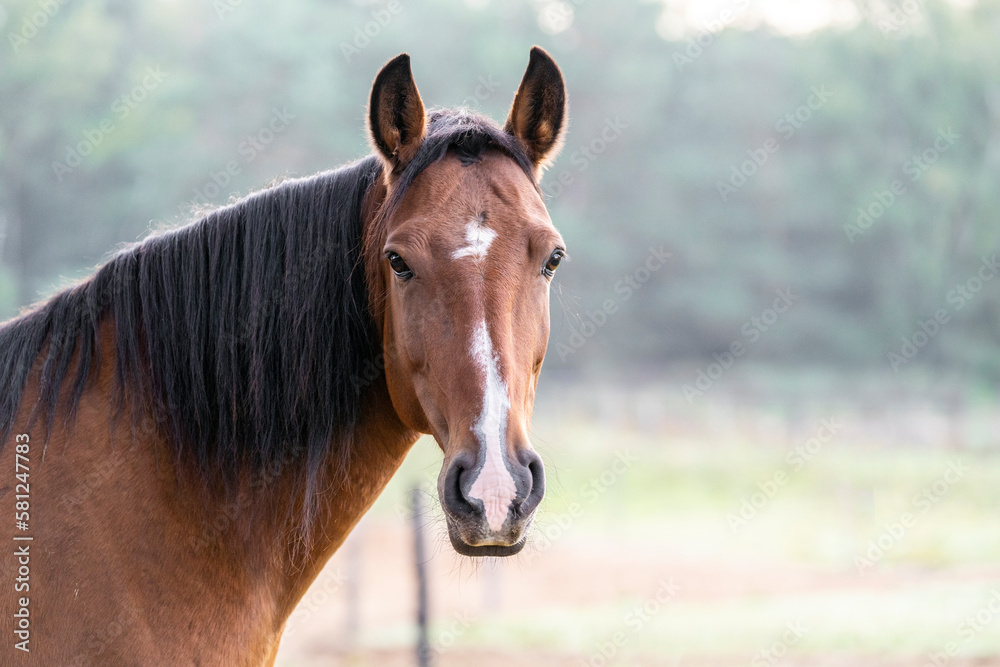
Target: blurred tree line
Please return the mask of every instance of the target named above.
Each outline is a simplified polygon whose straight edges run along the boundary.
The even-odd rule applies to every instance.
[[[991,256],[1000,248],[1000,48],[1000,1],[983,0],[962,8],[944,0],[923,0],[914,16],[889,3],[858,2],[859,22],[800,35],[711,25],[666,40],[656,29],[663,7],[640,1],[408,2],[340,3],[312,0],[270,6],[233,0],[159,2],[8,0],[0,11],[4,43],[0,48],[0,318],[92,269],[112,248],[287,175],[307,175],[367,154],[363,114],[372,77],[388,58],[408,50],[425,103],[444,106],[466,105],[503,120],[533,44],[546,46],[564,69],[571,95],[571,129],[564,152],[543,181],[552,216],[569,242],[571,261],[560,271],[551,352],[554,366],[587,367],[714,363],[740,344],[745,354],[775,367],[805,364],[844,368],[946,367],[987,379],[1000,375],[996,345],[1000,320],[1000,280],[992,281]],[[782,312],[773,309],[784,289],[792,301]]]

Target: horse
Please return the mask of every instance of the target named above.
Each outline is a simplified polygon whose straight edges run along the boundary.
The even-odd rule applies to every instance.
[[[508,557],[522,550],[544,491],[543,463],[529,442],[528,430],[549,332],[549,295],[552,276],[567,250],[543,202],[538,180],[563,143],[568,114],[564,79],[552,57],[535,46],[504,126],[468,109],[425,110],[406,53],[386,63],[372,83],[366,121],[373,152],[356,162],[306,178],[287,180],[234,201],[173,230],[160,231],[111,255],[93,275],[0,326],[0,499],[9,541],[0,563],[5,590],[0,606],[6,626],[3,664],[84,665],[270,665],[274,662],[286,620],[324,565],[377,497],[421,434],[432,434],[444,454],[437,488],[451,545],[466,557]]]

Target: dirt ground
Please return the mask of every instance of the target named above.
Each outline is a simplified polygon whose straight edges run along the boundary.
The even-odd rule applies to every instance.
[[[849,570],[833,572],[778,562],[693,552],[664,539],[647,536],[633,546],[627,539],[595,541],[568,534],[545,550],[526,553],[515,559],[474,564],[455,555],[435,524],[430,532],[431,644],[435,665],[537,665],[541,666],[662,665],[682,666],[795,665],[806,667],[864,666],[907,667],[933,664],[926,653],[900,656],[896,650],[867,654],[849,650],[817,653],[793,647],[779,656],[723,649],[682,653],[647,651],[638,641],[606,658],[600,651],[613,632],[577,637],[573,628],[556,628],[548,642],[544,630],[530,632],[531,619],[557,617],[626,600],[650,600],[661,587],[678,584],[665,603],[685,609],[708,605],[733,605],[743,600],[829,595],[892,595],[915,586],[946,587],[1000,580],[1000,566],[955,569],[939,572],[913,571],[873,572],[862,578]],[[283,667],[317,667],[321,665],[416,665],[414,654],[415,585],[411,530],[405,521],[384,517],[367,517],[316,583],[289,622],[277,664]],[[961,655],[940,661],[950,667],[1000,665],[1000,658]]]
[[[493,667],[532,666],[547,667],[577,667],[588,663],[578,657],[548,655],[538,652],[523,654],[485,651],[456,650],[444,655],[439,656],[433,664],[439,667]],[[775,664],[791,667],[915,667],[926,663],[917,658],[879,658],[851,655],[840,657],[812,657],[790,656]],[[352,656],[329,654],[322,658],[324,665],[375,665],[387,667],[410,667],[416,664],[412,651],[371,650]],[[648,667],[673,667],[683,665],[707,667],[726,667],[750,664],[744,661],[706,658],[676,661],[649,658],[641,658],[623,662],[610,662],[606,664],[615,664]],[[993,667],[1000,664],[1000,658],[978,658],[966,660],[954,659],[946,664],[950,667]]]

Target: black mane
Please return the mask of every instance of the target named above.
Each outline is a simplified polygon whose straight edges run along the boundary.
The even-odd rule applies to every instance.
[[[336,455],[345,471],[351,452],[351,438],[363,401],[362,379],[380,351],[363,262],[362,204],[369,189],[383,175],[380,159],[370,156],[350,165],[303,179],[290,180],[227,205],[186,226],[152,236],[114,255],[92,277],[0,327],[0,447],[8,438],[28,380],[41,354],[40,392],[28,421],[41,420],[50,434],[59,407],[68,424],[100,362],[98,337],[101,324],[112,317],[115,336],[115,396],[108,416],[119,416],[127,408],[151,418],[180,454],[190,454],[204,475],[219,473],[229,486],[244,472],[265,474],[287,463],[290,452],[303,452],[306,497],[311,499],[320,472]],[[487,148],[503,150],[533,179],[531,164],[516,140],[484,117],[464,111],[438,111],[431,114],[427,138],[382,209],[394,209],[415,177],[451,149],[468,165]],[[74,356],[78,354],[71,387],[65,388]]]

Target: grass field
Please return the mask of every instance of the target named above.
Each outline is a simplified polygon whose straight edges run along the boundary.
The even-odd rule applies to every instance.
[[[690,408],[677,404],[645,412],[641,408],[611,420],[583,406],[545,418],[541,409],[531,436],[546,462],[547,492],[529,547],[516,559],[473,563],[455,556],[447,542],[433,489],[441,458],[432,439],[419,442],[395,479],[292,617],[277,664],[285,666],[413,664],[415,590],[407,493],[415,485],[427,489],[433,509],[425,516],[431,544],[432,647],[439,665],[1000,665],[1000,444],[989,409],[958,422],[927,409],[888,417],[863,410],[805,411],[793,416],[764,409]]]

